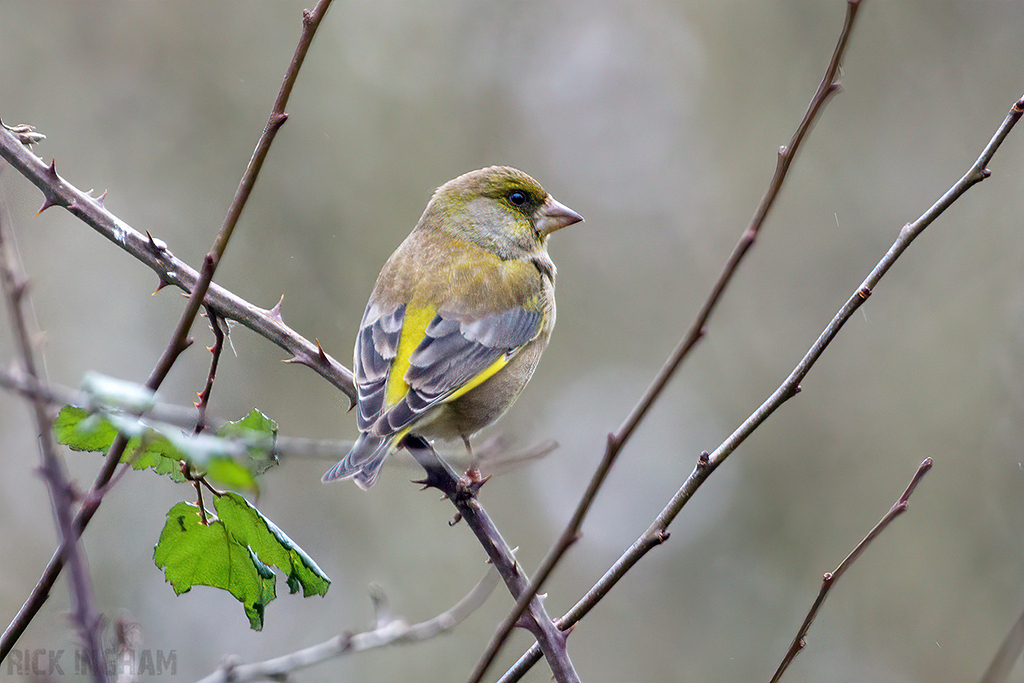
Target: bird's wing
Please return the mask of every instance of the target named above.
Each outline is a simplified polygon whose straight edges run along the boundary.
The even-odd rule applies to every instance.
[[[358,407],[357,424],[360,431],[368,431],[386,409],[385,400],[387,384],[391,369],[391,365],[397,354],[405,313],[405,305],[400,305],[385,312],[371,302],[366,308],[356,341],[353,373],[358,395]]]
[[[357,340],[355,371],[359,392],[359,429],[380,435],[393,434],[410,426],[426,411],[439,403],[459,397],[487,379],[507,364],[521,348],[539,335],[543,323],[544,311],[517,307],[470,321],[460,320],[453,315],[431,309],[406,310],[404,304],[385,314],[372,314],[369,307]]]

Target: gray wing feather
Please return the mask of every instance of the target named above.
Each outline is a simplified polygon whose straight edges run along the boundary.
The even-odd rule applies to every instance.
[[[372,303],[367,306],[356,342],[354,369],[354,376],[359,394],[357,424],[361,431],[367,431],[378,421],[384,411],[385,392],[391,364],[396,355],[406,306],[400,305],[385,314]]]

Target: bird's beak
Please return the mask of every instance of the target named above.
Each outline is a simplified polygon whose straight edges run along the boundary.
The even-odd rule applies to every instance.
[[[564,227],[584,220],[581,215],[549,196],[540,209],[538,219],[536,223],[538,232],[545,237],[549,234]]]

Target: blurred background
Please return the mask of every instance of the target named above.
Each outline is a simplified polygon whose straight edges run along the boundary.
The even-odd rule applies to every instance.
[[[558,327],[533,382],[507,417],[484,435],[504,434],[522,447],[555,438],[558,451],[490,481],[480,498],[531,573],[570,516],[604,445],[691,322],[762,195],[831,55],[846,10],[843,2],[386,2],[336,2],[315,38],[272,151],[216,280],[249,301],[269,308],[283,295],[285,322],[346,361],[368,293],[383,262],[413,226],[435,187],[466,170],[506,163],[527,171],[587,221],[553,236],[549,249],[558,267]],[[822,573],[834,568],[897,498],[925,456],[936,462],[903,515],[869,550],[833,591],[787,681],[961,681],[978,679],[1024,605],[1024,153],[1024,130],[1016,129],[996,156],[990,177],[947,211],[898,262],[791,399],[718,470],[674,523],[670,542],[651,552],[573,632],[569,651],[584,681],[768,680],[818,591]],[[549,611],[561,615],[643,531],[691,470],[700,451],[715,447],[775,389],[898,234],[966,172],[1024,88],[1019,51],[1024,19],[1020,2],[866,2],[851,42],[839,94],[810,135],[762,234],[711,322],[708,334],[621,456],[576,545],[547,586]],[[107,190],[106,207],[135,228],[162,238],[176,255],[197,267],[217,230],[262,128],[299,35],[302,2],[3,2],[0,6],[0,118],[34,125],[48,137],[35,150],[78,188]],[[367,584],[380,583],[396,612],[413,621],[430,618],[460,599],[485,572],[484,554],[464,524],[449,528],[451,505],[409,483],[417,469],[396,458],[371,492],[319,482],[328,460],[294,459],[266,474],[256,505],[311,555],[334,581],[325,598],[288,596],[282,580],[261,633],[250,631],[241,607],[225,593],[201,587],[177,598],[151,559],[167,510],[193,491],[147,472],[130,474],[107,497],[84,537],[100,611],[140,623],[146,649],[177,652],[176,681],[212,672],[227,654],[255,662],[373,624]],[[12,222],[51,381],[76,387],[87,370],[142,383],[163,349],[184,302],[152,273],[61,209],[34,216],[42,196],[8,167],[0,169],[4,219]],[[284,436],[350,440],[357,433],[344,396],[262,338],[238,327],[220,369],[210,412],[234,419],[256,406],[278,421]],[[0,393],[0,623],[13,618],[55,548],[55,534],[27,405]],[[445,638],[343,658],[297,674],[294,680],[457,681],[466,677],[512,601],[500,587],[484,607]],[[73,650],[67,584],[62,579],[18,647]],[[189,406],[205,379],[212,336],[197,322],[194,344],[160,391],[167,402]],[[68,453],[71,474],[87,487],[101,463],[96,455]],[[0,363],[14,362],[6,311],[0,326]],[[499,662],[509,665],[530,641],[520,632]],[[542,664],[526,680],[551,680]]]

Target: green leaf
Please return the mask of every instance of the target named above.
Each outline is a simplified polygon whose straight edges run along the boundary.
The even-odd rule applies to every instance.
[[[249,456],[256,464],[256,471],[261,474],[269,468],[278,464],[274,449],[278,432],[278,426],[276,422],[253,407],[248,415],[237,421],[230,421],[217,430],[217,435],[222,437],[242,439],[251,444],[248,450]]]
[[[243,604],[253,630],[262,630],[265,605],[276,597],[274,573],[254,556],[251,550],[231,534],[223,522],[215,519],[203,525],[197,506],[182,501],[170,509],[167,520],[154,551],[154,559],[158,568],[164,569],[165,577],[178,595],[187,592],[195,585],[207,585],[227,590]]]
[[[288,584],[292,594],[302,588],[304,596],[325,594],[331,581],[308,555],[274,524],[238,494],[229,493],[215,498],[214,502],[219,518],[211,518],[208,525],[202,524],[197,506],[183,502],[176,505],[168,512],[166,523],[154,552],[155,564],[165,572],[165,578],[179,595],[190,590],[193,585],[207,585],[227,590],[242,603],[253,630],[262,629],[265,606],[276,597],[274,566],[288,574]]]
[[[301,587],[304,597],[326,594],[331,581],[310,557],[275,524],[264,516],[241,495],[230,493],[216,498],[215,505],[219,516],[247,545],[251,547],[266,564],[272,565],[287,573],[290,592],[296,593]]]
[[[81,408],[66,405],[60,410],[54,423],[54,429],[58,442],[76,451],[104,452],[109,449],[118,432],[109,421],[98,418],[94,420],[89,412]]]
[[[106,452],[119,432],[130,437],[121,462],[130,462],[134,470],[151,469],[179,483],[186,481],[181,469],[181,461],[186,461],[211,480],[228,487],[246,491],[259,492],[254,473],[264,471],[276,463],[274,448],[278,424],[255,409],[239,421],[226,423],[216,435],[202,434],[193,436],[182,434],[178,427],[151,421],[143,422],[134,416],[121,413],[91,413],[82,408],[64,406],[54,424],[58,442],[80,451]],[[243,462],[246,452],[253,463]]]
[[[122,459],[123,462],[130,462],[133,470],[142,470],[151,467],[157,474],[169,476],[174,482],[181,483],[187,481],[182,470],[181,462],[185,458],[170,442],[163,438],[149,438],[141,449],[142,439],[134,438],[129,441]]]

